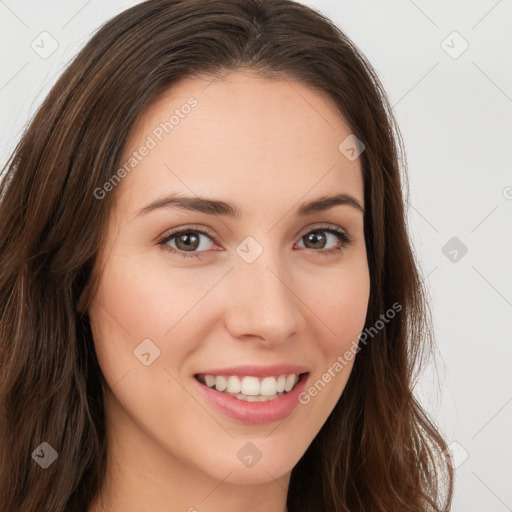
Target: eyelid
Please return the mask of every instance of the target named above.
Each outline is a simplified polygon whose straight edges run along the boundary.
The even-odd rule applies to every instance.
[[[208,236],[214,244],[221,238],[209,228],[205,226],[193,225],[189,225],[172,230],[157,238],[157,245],[164,245],[175,237],[184,232],[196,232]],[[351,244],[354,240],[352,236],[345,229],[333,224],[320,223],[309,226],[300,231],[301,235],[297,235],[300,241],[307,233],[318,231],[332,231],[339,234],[342,238],[338,238],[342,246],[342,247]],[[196,252],[192,251],[189,255],[185,252],[184,256],[199,257],[202,253],[206,253],[210,251],[200,251]],[[334,249],[330,249],[324,250],[312,251],[320,254],[330,254],[328,253]],[[177,252],[181,255],[183,251],[178,251],[171,247],[168,249],[172,252]]]
[[[306,234],[312,231],[319,230],[333,230],[340,233],[346,235],[351,241],[352,239],[346,230],[336,225],[332,224],[330,224],[320,223],[320,224],[305,228],[305,230],[299,233],[303,233],[298,237],[301,238]]]
[[[157,238],[156,244],[163,246],[180,234],[188,232],[194,232],[202,234],[207,236],[211,239],[213,243],[217,243],[217,238],[221,239],[214,231],[209,228],[205,226],[193,225],[186,226],[174,229],[167,232]],[[201,251],[197,252],[191,252],[190,255],[199,255],[203,253],[209,251]],[[168,249],[172,252],[176,252],[176,249],[171,247]],[[180,254],[183,251],[179,251]]]
[[[176,230],[171,230],[158,237],[157,241],[160,241],[173,235],[177,235],[183,231],[193,231],[202,232],[210,237],[214,241],[220,238],[215,232],[206,226],[194,225],[187,225],[182,228],[176,228]],[[352,239],[347,230],[333,224],[320,223],[309,226],[298,232],[295,236],[301,238],[310,231],[324,229],[332,229],[346,235],[351,241]]]
[[[172,229],[166,232],[162,235],[157,238],[157,243],[163,240],[168,239],[172,236],[175,236],[183,232],[189,232],[187,231],[202,233],[209,236],[213,241],[220,238],[214,231],[209,228],[205,226],[195,225],[185,225],[184,227],[180,227],[175,229]]]

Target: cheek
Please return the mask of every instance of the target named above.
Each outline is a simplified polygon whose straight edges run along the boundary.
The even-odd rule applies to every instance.
[[[104,277],[98,291],[98,301],[104,308],[133,339],[153,336],[161,338],[194,306],[205,292],[209,280],[196,276],[200,271],[193,275],[190,270],[171,267],[165,264],[165,256],[156,259],[136,254],[119,254],[112,255],[108,271],[104,271]]]
[[[190,334],[198,327],[201,308],[197,306],[201,298],[214,284],[219,277],[210,274],[192,279],[190,269],[169,268],[163,257],[156,261],[136,253],[129,254],[119,251],[112,252],[107,265],[103,270],[103,275],[89,313],[98,361],[109,384],[113,385],[128,371],[132,372],[130,379],[143,367],[137,356],[138,352],[146,353],[149,349],[152,369],[179,368],[181,362],[201,338]]]
[[[187,403],[182,387],[175,384],[173,377],[179,378],[179,367],[194,340],[169,333],[185,314],[187,309],[184,305],[187,301],[180,292],[171,286],[169,280],[157,279],[159,273],[149,267],[143,271],[134,258],[118,259],[113,258],[109,270],[105,272],[89,314],[96,353],[101,370],[110,388],[127,413],[136,421],[146,417],[156,421],[169,422],[161,403]]]
[[[340,266],[339,272],[332,272],[321,279],[307,281],[308,290],[304,290],[305,297],[311,297],[307,304],[312,304],[311,308],[317,317],[315,323],[322,326],[322,332],[326,333],[322,346],[325,354],[331,356],[345,350],[353,341],[357,341],[362,330],[363,330],[367,312],[370,290],[369,270],[365,259],[361,258]],[[321,282],[322,286],[317,285]]]
[[[339,399],[345,387],[355,362],[360,334],[364,328],[368,306],[370,287],[369,270],[365,259],[358,259],[340,268],[336,275],[332,274],[329,280],[323,280],[324,284],[315,296],[317,305],[313,309],[318,317],[315,321],[315,325],[319,326],[315,337],[320,357],[318,370],[305,392],[302,403],[314,402],[326,417],[332,410]]]

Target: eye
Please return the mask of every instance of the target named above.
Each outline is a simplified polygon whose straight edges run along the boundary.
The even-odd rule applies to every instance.
[[[173,253],[181,257],[187,258],[192,257],[200,257],[202,252],[208,252],[208,242],[202,243],[201,238],[206,237],[212,244],[215,238],[214,233],[208,230],[199,229],[194,227],[189,227],[174,231],[161,237],[156,243]],[[345,231],[338,227],[328,226],[320,226],[309,231],[301,237],[300,241],[306,240],[307,243],[313,245],[312,251],[323,256],[328,256],[334,253],[338,253],[353,241],[351,237]],[[335,238],[338,243],[333,247],[325,250],[325,245],[330,237]],[[329,236],[324,236],[326,232]]]
[[[351,237],[343,230],[337,227],[321,226],[309,231],[303,236],[301,237],[300,241],[306,240],[308,244],[313,244],[313,250],[321,255],[326,256],[341,252],[344,248],[352,242]],[[315,249],[324,249],[325,244],[329,237],[336,239],[338,243],[333,247],[326,250],[318,251]],[[326,238],[325,233],[329,234]],[[322,247],[318,247],[319,244]]]
[[[204,243],[201,245],[201,236],[205,237],[213,241],[214,235],[213,233],[206,230],[197,229],[192,227],[178,230],[165,235],[157,241],[158,245],[165,246],[165,248],[181,257],[199,257],[200,255],[193,252],[200,247],[204,250]],[[174,242],[177,246],[168,245],[172,242]]]

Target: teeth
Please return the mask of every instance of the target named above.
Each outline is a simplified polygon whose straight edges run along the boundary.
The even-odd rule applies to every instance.
[[[286,381],[286,377],[285,375],[281,375],[277,380],[277,384],[276,388],[277,392],[283,392],[285,388]]]
[[[215,378],[215,386],[218,392],[219,391],[224,391],[227,387],[227,382],[224,376],[218,376],[216,377]],[[213,387],[213,384],[212,386],[209,387]]]
[[[276,379],[273,377],[266,377],[261,381],[261,386],[257,378],[256,380],[259,387],[259,393],[255,393],[265,396],[270,396],[274,395],[283,391],[284,390],[279,388],[276,384]]]
[[[242,379],[240,388],[240,392],[244,395],[249,396],[256,396],[260,395],[260,383],[258,378],[249,376],[247,376]],[[237,380],[239,382],[238,377]],[[271,393],[274,394],[276,393]]]
[[[299,375],[295,374],[266,377],[261,379],[253,376],[244,376],[242,379],[237,376],[226,376],[198,375],[198,379],[209,387],[214,388],[218,391],[243,397],[250,401],[261,401],[259,397],[277,397],[286,392],[291,391],[299,379]]]
[[[227,392],[232,393],[240,393],[241,391],[241,383],[238,377],[234,376],[229,376],[227,379]]]

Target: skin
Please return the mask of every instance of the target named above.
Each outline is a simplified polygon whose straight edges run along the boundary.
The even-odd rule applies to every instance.
[[[100,277],[98,290],[88,308],[98,359],[109,388],[105,390],[110,465],[102,493],[89,511],[129,512],[134,511],[285,512],[289,475],[330,414],[343,391],[353,365],[352,359],[307,405],[300,404],[285,420],[262,425],[247,425],[228,418],[207,403],[196,386],[193,375],[204,369],[249,364],[296,363],[310,368],[310,384],[316,382],[357,339],[364,326],[370,287],[362,212],[346,204],[301,219],[294,214],[299,203],[337,192],[351,194],[364,206],[364,191],[360,159],[349,161],[337,147],[352,132],[328,97],[291,80],[267,80],[247,71],[236,71],[216,80],[193,78],[178,83],[157,100],[136,123],[126,144],[123,162],[146,141],[149,134],[193,95],[199,103],[117,186],[105,243],[96,267]],[[242,212],[241,220],[176,209],[161,209],[136,217],[136,211],[171,191],[236,203]],[[194,250],[202,257],[181,258],[157,243],[158,238],[179,227],[211,228],[217,239],[198,234],[202,244]],[[321,255],[341,242],[324,230],[325,244],[308,242],[306,235],[322,224],[344,229],[354,240],[339,253]],[[250,265],[237,254],[236,247],[250,235],[264,248],[262,254]],[[162,351],[150,366],[144,366],[134,355],[134,350],[147,337]],[[250,469],[240,462],[236,453],[249,441],[263,454]],[[176,239],[166,245],[183,249]]]

